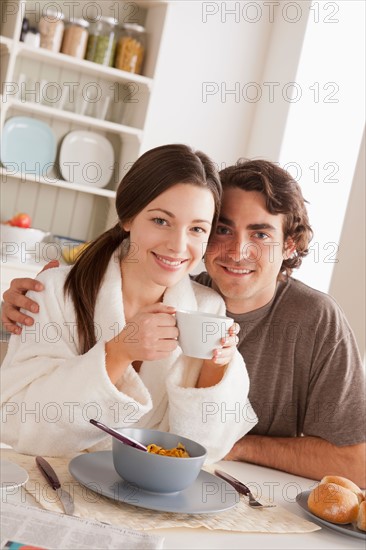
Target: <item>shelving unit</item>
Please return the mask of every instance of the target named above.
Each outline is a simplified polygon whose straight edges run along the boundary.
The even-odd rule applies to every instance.
[[[104,189],[78,184],[72,183],[59,179],[49,178],[38,175],[30,174],[23,174],[20,172],[16,172],[12,173],[0,167],[0,181],[6,184],[8,178],[18,180],[22,182],[31,182],[38,183],[42,185],[56,186],[57,187],[80,192],[114,199],[116,195],[116,191]]]
[[[61,120],[77,122],[81,126],[86,126],[92,129],[98,129],[107,131],[127,137],[131,137],[138,142],[141,142],[142,132],[140,129],[117,123],[103,120],[90,116],[82,115],[75,113],[42,105],[36,102],[15,100],[7,100],[6,105],[7,109],[13,108],[18,111],[23,111],[28,114],[34,113],[38,115]]]
[[[150,88],[152,84],[152,79],[144,76],[101,65],[87,60],[82,60],[82,67],[83,73],[100,77],[117,82],[119,81],[126,82],[133,82]],[[68,55],[61,53],[55,53],[43,48],[33,48],[19,41],[16,45],[18,55],[28,59],[46,61],[55,65],[69,68],[74,67],[79,70],[80,68],[80,60]],[[13,41],[3,37],[5,46],[10,47]]]
[[[164,24],[168,7],[167,1],[151,1],[117,2],[109,0],[93,4],[101,10],[97,15],[116,17],[120,23],[134,22],[145,26],[147,33],[147,44],[142,76],[59,53],[54,53],[42,48],[35,48],[18,41],[24,16],[37,23],[44,7],[51,4],[47,1],[19,0],[3,0],[1,7],[0,50],[1,107],[0,124],[1,131],[7,120],[14,116],[26,116],[46,122],[52,129],[57,139],[58,151],[64,137],[72,130],[90,130],[106,137],[113,146],[115,161],[112,179],[104,189],[96,188],[79,183],[70,183],[63,180],[56,162],[54,168],[46,175],[25,174],[13,168],[0,168],[0,180],[2,199],[1,220],[10,219],[17,211],[27,211],[33,220],[33,226],[55,234],[81,240],[89,240],[100,234],[114,218],[113,201],[120,180],[140,153],[140,149]],[[76,17],[84,17],[82,2],[75,2],[73,6]],[[61,0],[57,3],[66,15],[72,3],[65,0]],[[106,117],[100,119],[103,103],[107,100],[108,109]],[[86,100],[81,100],[81,92]]]
[[[3,46],[3,45],[7,47],[10,50],[12,46],[13,42],[13,40],[9,38],[2,36],[0,36],[0,45]]]

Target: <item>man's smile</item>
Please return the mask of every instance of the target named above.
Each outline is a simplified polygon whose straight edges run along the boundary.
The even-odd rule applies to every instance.
[[[231,275],[237,276],[248,275],[254,272],[254,270],[243,266],[231,266],[222,264],[218,264],[223,270]]]

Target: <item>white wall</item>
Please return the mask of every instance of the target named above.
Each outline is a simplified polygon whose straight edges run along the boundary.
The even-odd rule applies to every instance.
[[[355,170],[365,122],[365,41],[364,37],[365,3],[353,0],[331,3],[333,11],[330,23],[321,12],[318,20],[314,20],[314,13],[310,17],[296,79],[303,94],[297,102],[291,104],[279,159],[282,166],[291,163],[290,170],[301,184],[304,195],[310,203],[308,209],[314,232],[314,237],[310,254],[299,271],[298,277],[319,290],[328,292],[333,271],[336,264],[342,227]],[[334,11],[335,6],[339,6],[339,11]]]
[[[236,13],[230,15],[221,6],[225,2],[192,2],[184,0],[170,3],[162,41],[153,92],[150,103],[143,145],[143,150],[165,143],[184,142],[201,149],[212,157],[220,167],[231,164],[244,155],[254,113],[253,104],[244,100],[240,92],[245,83],[259,80],[267,53],[268,43],[273,26],[265,16],[255,23],[248,22],[257,17],[255,13],[244,14],[248,21]],[[217,9],[217,13],[210,15],[204,10]],[[239,2],[228,2],[227,8],[234,7]],[[212,89],[212,95],[202,94],[205,89]],[[234,94],[224,94],[229,90],[237,90]]]
[[[361,353],[365,355],[365,273],[365,235],[366,231],[365,216],[365,201],[366,197],[365,190],[366,173],[365,168],[366,164],[365,151],[366,147],[364,134],[359,153],[356,169],[339,244],[338,262],[333,271],[329,292],[342,306],[355,333]]]
[[[365,123],[365,2],[353,1],[327,3],[333,7],[331,20],[320,13],[317,21],[310,17],[296,79],[302,86],[303,95],[300,101],[291,104],[279,160],[281,165],[292,163],[290,170],[300,182],[304,195],[310,203],[308,209],[314,233],[309,255],[295,276],[311,286],[333,295],[344,310],[355,333],[361,353],[365,353],[365,247],[364,226],[365,212],[364,189],[364,156],[359,155]],[[333,11],[335,6],[339,8],[337,12]],[[358,158],[359,166],[355,176]]]
[[[255,105],[255,111],[252,128],[246,154],[248,158],[259,157],[274,161],[279,160],[282,143],[284,136],[289,112],[292,105],[291,92],[295,90],[292,83],[296,82],[296,77],[305,35],[310,14],[311,0],[306,0],[299,2],[282,2],[274,13],[274,24],[262,74],[259,83],[262,94],[259,101]]]

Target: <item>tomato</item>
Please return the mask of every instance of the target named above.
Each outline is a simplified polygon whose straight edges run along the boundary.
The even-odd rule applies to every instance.
[[[25,228],[30,228],[31,226],[31,219],[29,215],[25,213],[17,213],[10,221],[10,225]]]

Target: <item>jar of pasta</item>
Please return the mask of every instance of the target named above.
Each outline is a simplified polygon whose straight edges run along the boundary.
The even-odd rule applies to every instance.
[[[116,38],[117,20],[111,17],[101,17],[101,18],[90,24],[89,37],[86,55],[86,59],[103,65],[113,66],[116,43]]]
[[[64,16],[62,12],[58,10],[48,8],[43,11],[39,21],[38,29],[40,34],[40,47],[59,53],[63,37],[64,29]]]
[[[89,23],[83,19],[77,19],[73,18],[65,22],[65,27],[61,50],[62,53],[81,59],[84,59],[87,46],[89,33],[88,32]]]
[[[144,27],[136,24],[125,24],[120,27],[120,32],[116,50],[115,67],[122,70],[134,73],[141,74],[143,61],[145,52],[146,34]]]

